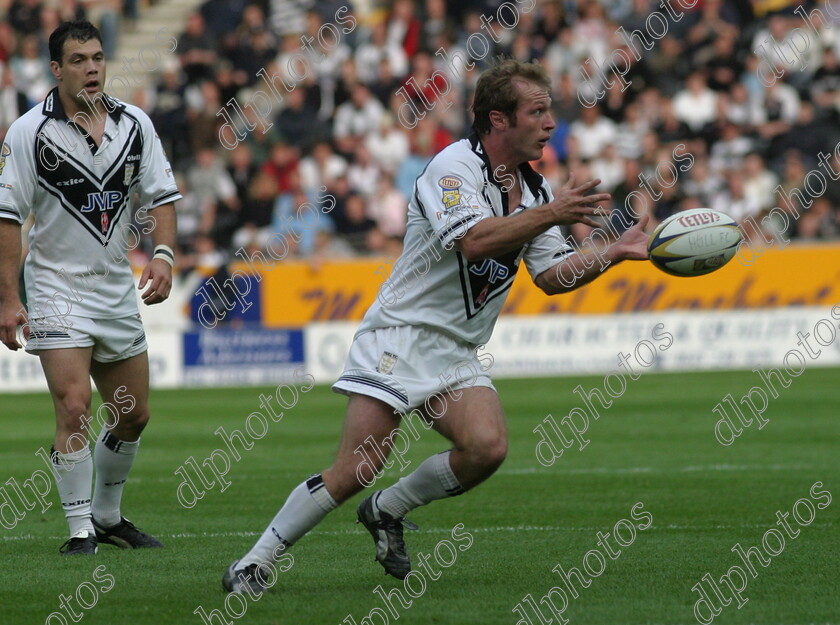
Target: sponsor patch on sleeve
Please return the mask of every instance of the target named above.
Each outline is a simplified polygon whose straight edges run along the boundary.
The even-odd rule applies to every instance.
[[[0,175],[2,175],[3,170],[6,164],[6,159],[11,153],[11,149],[7,142],[2,144],[2,148],[0,148]]]
[[[461,200],[461,195],[459,190],[463,183],[461,179],[455,176],[445,176],[440,179],[438,183],[442,190],[442,201],[446,210],[450,209],[460,204]]]

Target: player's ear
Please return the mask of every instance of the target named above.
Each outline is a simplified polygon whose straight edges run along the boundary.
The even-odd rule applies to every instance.
[[[53,75],[57,80],[61,81],[62,68],[60,64],[56,61],[50,61],[50,68]]]
[[[501,130],[507,128],[509,124],[509,121],[506,115],[500,111],[493,110],[489,112],[489,119],[492,127]]]

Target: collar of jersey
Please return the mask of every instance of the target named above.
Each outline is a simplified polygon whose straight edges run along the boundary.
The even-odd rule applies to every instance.
[[[470,146],[473,152],[481,158],[485,165],[488,171],[488,179],[494,184],[501,189],[502,187],[502,182],[496,178],[495,174],[491,169],[489,158],[479,137],[476,132],[472,132],[469,138]],[[519,165],[519,170],[532,195],[537,198],[543,182],[542,176],[534,170],[527,161]]]
[[[47,117],[62,120],[69,120],[64,110],[58,95],[58,88],[54,87],[49,93],[45,99],[42,109],[42,114]],[[106,102],[106,110],[108,114],[115,122],[119,122],[122,112],[126,109],[125,105],[108,95],[103,93],[103,96]]]

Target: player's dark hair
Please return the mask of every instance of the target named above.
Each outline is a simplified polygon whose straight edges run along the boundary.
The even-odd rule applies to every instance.
[[[513,59],[498,59],[493,66],[482,74],[477,83],[472,109],[474,116],[472,127],[479,136],[489,133],[491,129],[490,111],[499,111],[511,120],[515,120],[515,113],[518,103],[518,93],[512,79],[516,77],[522,78],[534,83],[550,92],[551,88],[550,79],[545,69],[536,62],[523,62]]]
[[[64,46],[67,39],[76,40],[83,43],[91,39],[96,39],[102,44],[102,38],[100,32],[91,22],[84,20],[62,22],[52,33],[49,39],[49,46],[50,60],[56,62],[61,66],[63,58]]]

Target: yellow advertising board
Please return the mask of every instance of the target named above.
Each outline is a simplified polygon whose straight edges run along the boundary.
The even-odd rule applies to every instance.
[[[528,315],[558,313],[571,314],[606,314],[645,311],[698,309],[703,310],[765,308],[796,306],[828,306],[840,302],[840,245],[836,244],[791,245],[784,249],[767,249],[757,258],[745,253],[742,260],[734,257],[724,268],[706,276],[691,278],[674,277],[661,272],[649,262],[625,262],[609,269],[595,281],[571,293],[548,297],[533,284],[523,266],[519,272],[507,300],[503,315]],[[264,274],[262,282],[262,321],[266,327],[300,327],[315,321],[340,320],[360,320],[391,268],[390,261],[383,259],[365,259],[351,261],[283,262]]]

